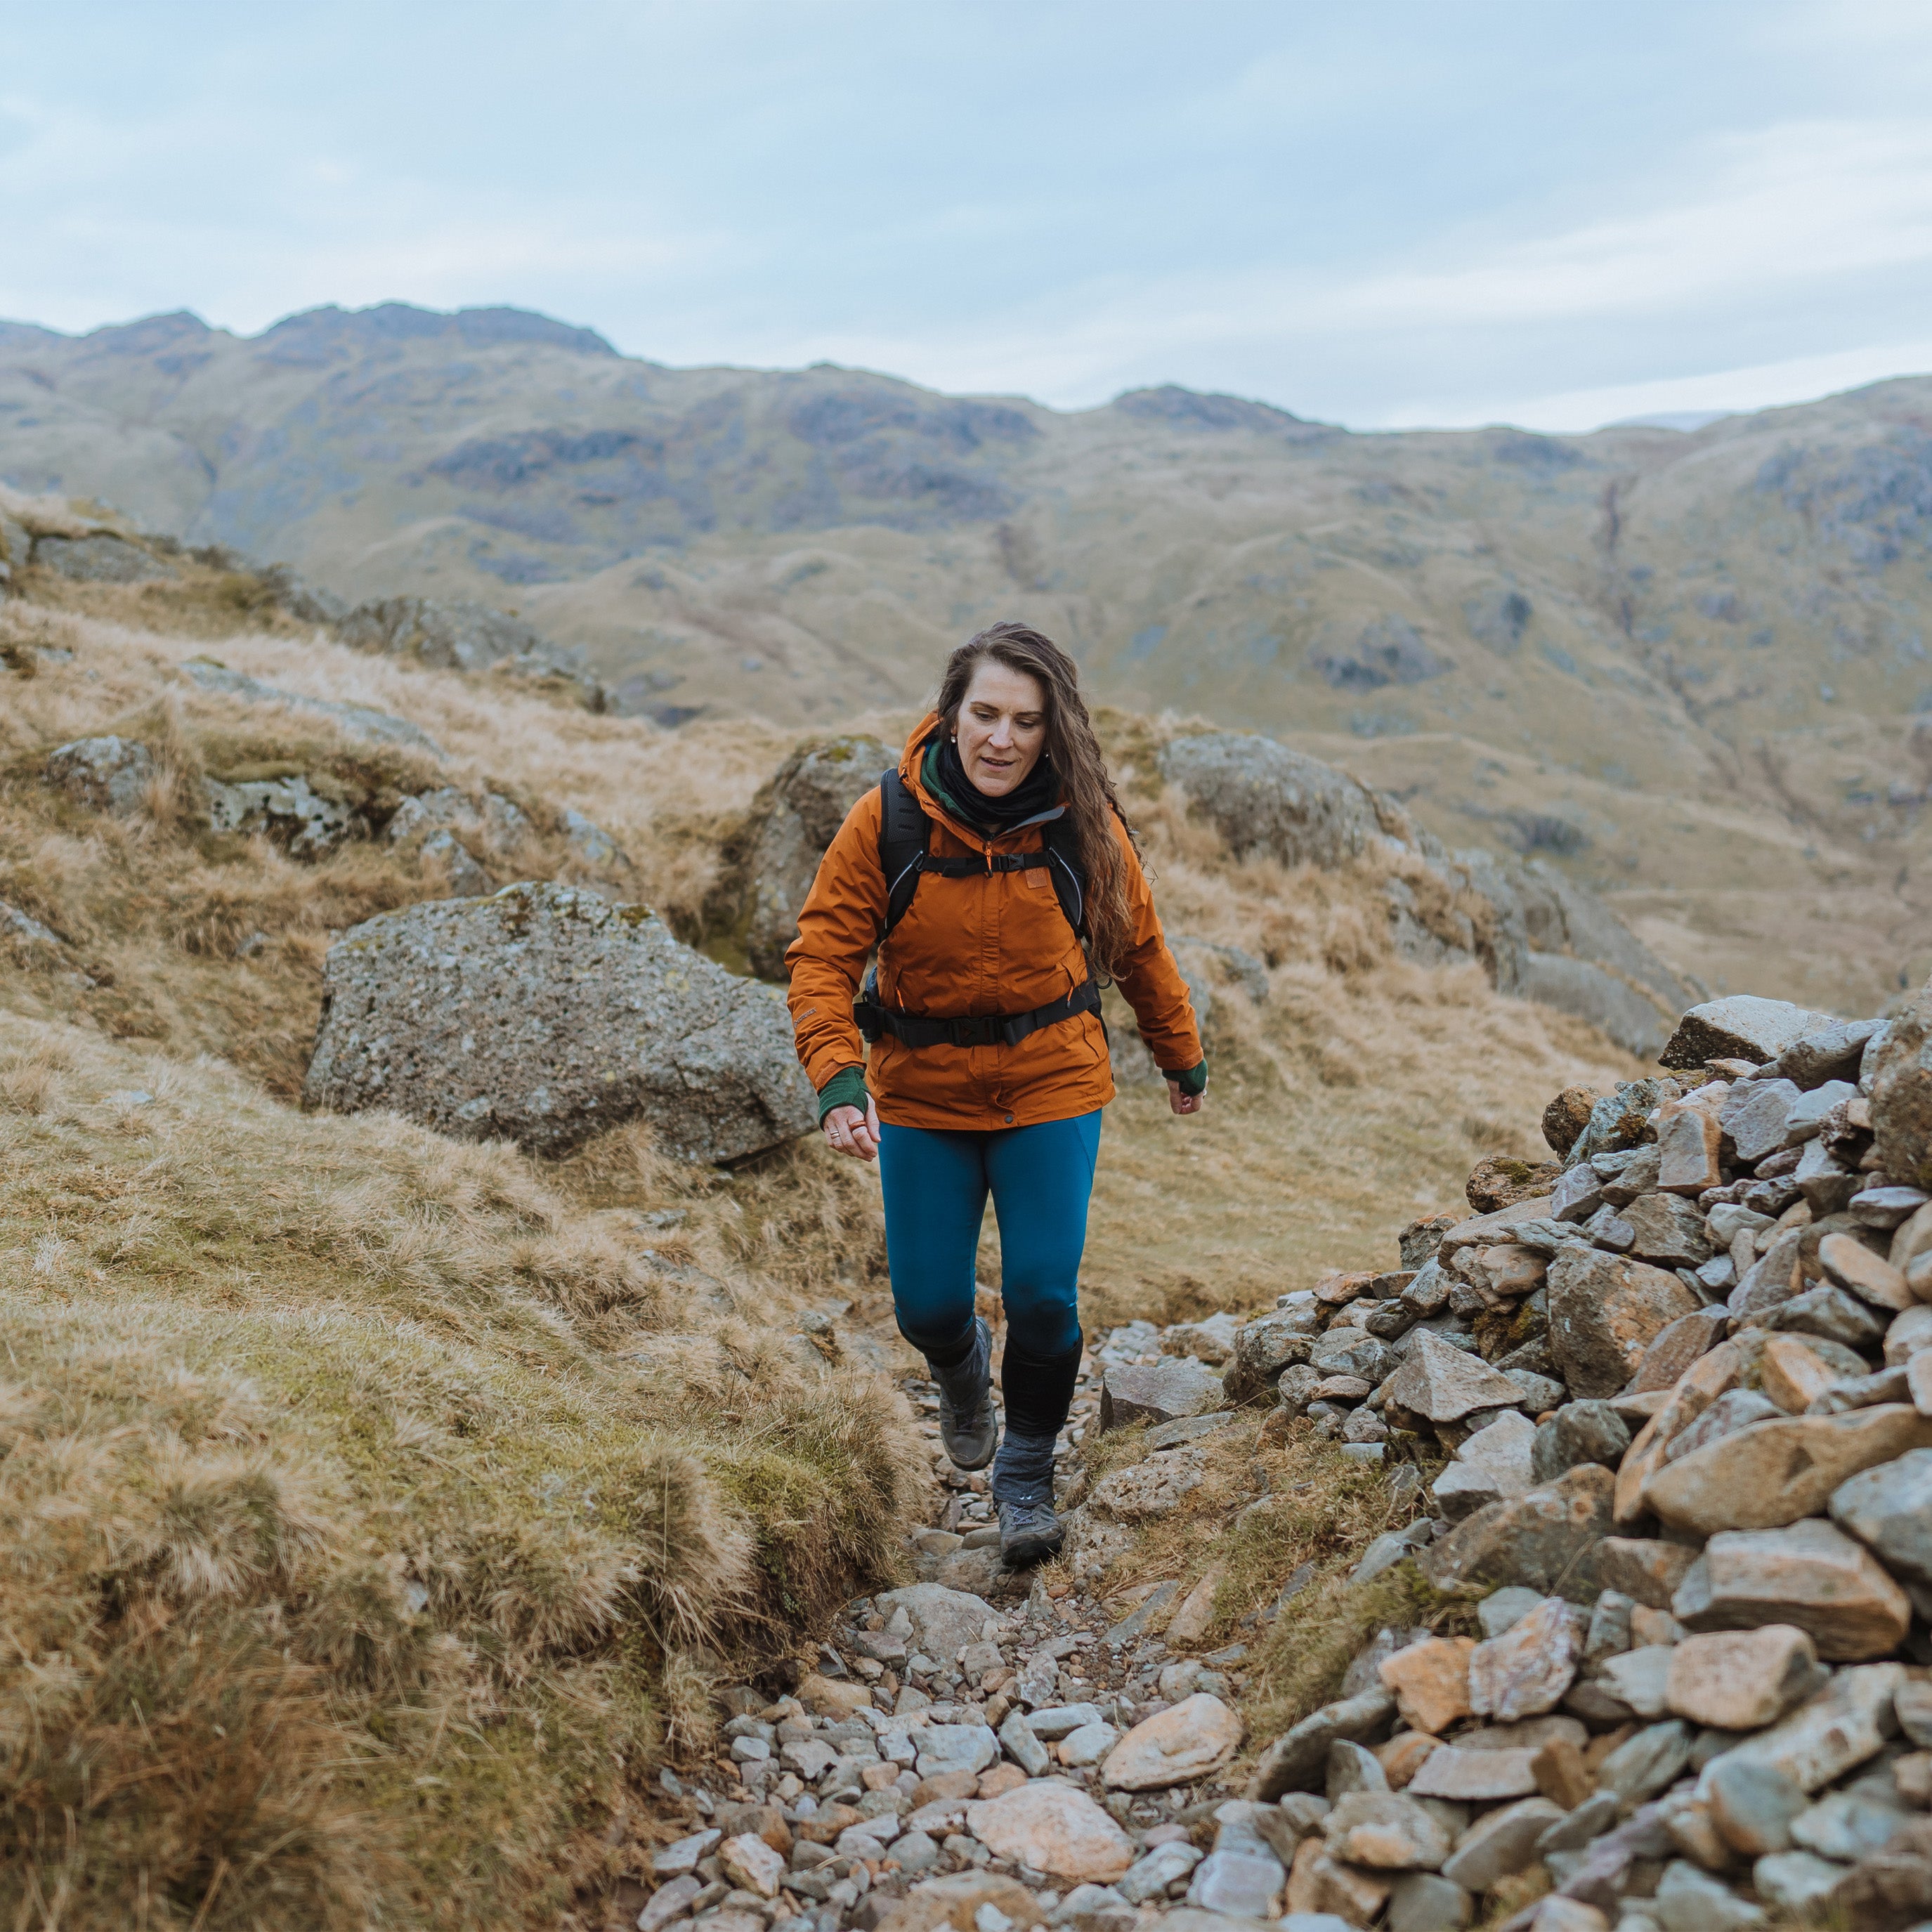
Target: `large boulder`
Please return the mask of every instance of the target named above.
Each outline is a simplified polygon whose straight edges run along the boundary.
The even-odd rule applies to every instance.
[[[868,736],[846,736],[813,740],[797,747],[759,792],[729,855],[730,876],[724,890],[726,920],[739,930],[749,968],[762,979],[779,982],[788,978],[784,954],[797,934],[797,917],[824,853],[854,805],[896,761],[890,748]]]
[[[796,1060],[788,1018],[776,998],[682,945],[648,908],[616,904],[590,891],[525,883],[488,898],[420,904],[356,926],[329,950],[322,1018],[304,1093],[308,1104],[348,1112],[383,1106],[462,1138],[508,1136],[534,1152],[556,1155],[626,1120],[650,1120],[668,1152],[698,1162],[736,1160],[809,1132],[816,1116],[813,1093]]]
[[[1288,866],[1338,866],[1365,852],[1378,836],[1392,835],[1402,840],[1408,830],[1406,818],[1373,792],[1343,772],[1262,736],[1222,731],[1177,738],[1162,749],[1158,763],[1163,779],[1186,793],[1196,813],[1213,824],[1236,858],[1257,851]]]
[[[1792,1003],[1749,994],[1735,994],[1695,1006],[1684,1012],[1659,1059],[1665,1067],[1696,1069],[1719,1058],[1743,1059],[1761,1064],[1773,1060],[1804,1037],[1837,1024],[1832,1016],[1798,1007]]]
[[[1932,1184],[1932,989],[1916,994],[1891,1018],[1872,1053],[1870,1088],[1872,1121],[1880,1165],[1891,1180],[1923,1188]]]

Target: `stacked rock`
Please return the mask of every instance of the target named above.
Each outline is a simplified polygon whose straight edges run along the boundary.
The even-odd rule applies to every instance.
[[[1429,1485],[1436,1515],[1372,1548],[1358,1575],[1408,1560],[1442,1591],[1479,1592],[1483,1640],[1386,1630],[1358,1662],[1350,1690],[1268,1747],[1248,1797],[1288,1802],[1309,1828],[1290,1870],[1289,1906],[1426,1931],[1466,1924],[1478,1897],[1539,1867],[1555,1888],[1507,1922],[1516,1932],[1700,1932],[1814,1913],[1882,1932],[1932,1916],[1932,996],[1883,1021],[1845,1023],[1772,1000],[1732,998],[1690,1010],[1664,1053],[1664,1075],[1552,1102],[1544,1131],[1563,1159],[1543,1192],[1456,1223],[1407,1230],[1401,1274],[1330,1278],[1238,1332],[1229,1384],[1250,1400],[1268,1386],[1355,1455],[1446,1464]]]

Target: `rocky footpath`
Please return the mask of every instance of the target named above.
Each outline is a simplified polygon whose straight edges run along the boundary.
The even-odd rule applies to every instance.
[[[1397,1269],[1329,1276],[1256,1318],[1116,1330],[1088,1358],[1061,1473],[1070,1561],[1027,1579],[999,1570],[983,1478],[938,1467],[949,1499],[916,1553],[926,1581],[857,1602],[789,1697],[737,1692],[718,1762],[667,1785],[679,1820],[634,1909],[642,1931],[764,1932],[767,1925],[1144,1929],[1448,1931],[1477,1922],[1523,1932],[1694,1932],[1814,1921],[1889,1932],[1932,1920],[1932,993],[1880,1022],[1846,1023],[1767,1000],[1723,999],[1685,1013],[1654,1077],[1552,1101],[1548,1164],[1487,1161],[1470,1178],[1472,1214],[1405,1228]],[[1216,1432],[1244,1426],[1241,1408],[1266,1409],[1262,1438],[1317,1435],[1382,1474],[1396,1525],[1362,1550],[1348,1581],[1360,1594],[1405,1576],[1430,1626],[1379,1629],[1323,1704],[1270,1739],[1244,1736],[1250,1649],[1306,1580],[1204,1655],[1215,1582],[1130,1586],[1136,1528],[1184,1504]],[[1089,1445],[1138,1423],[1130,1458],[1092,1460]]]

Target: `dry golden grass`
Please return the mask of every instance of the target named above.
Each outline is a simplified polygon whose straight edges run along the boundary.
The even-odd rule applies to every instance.
[[[802,1368],[771,1327],[790,1295],[733,1262],[712,1220],[770,1235],[764,1190],[657,1162],[640,1137],[547,1174],[503,1146],[460,1147],[390,1118],[303,1118],[226,1067],[137,1053],[88,1032],[1,1016],[0,1406],[12,1450],[0,1464],[0,1616],[10,1642],[0,1666],[0,1911],[55,1912],[62,1925],[126,1924],[143,1896],[153,1924],[476,1923],[555,1916],[627,1856],[624,1820],[668,1723],[687,1749],[704,1742],[714,1678],[778,1660],[843,1596],[892,1574],[925,1472],[901,1398],[863,1373]],[[676,1252],[648,1250],[641,1202],[686,1202],[704,1226]],[[827,1273],[798,1254],[826,1222],[790,1222],[796,1278]],[[826,1176],[814,1212],[835,1219],[843,1176]],[[595,1172],[599,1180],[600,1207],[568,1190]]]

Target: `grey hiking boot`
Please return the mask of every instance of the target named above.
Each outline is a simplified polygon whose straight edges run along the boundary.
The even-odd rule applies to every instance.
[[[1064,1539],[1064,1529],[1054,1512],[1049,1493],[1034,1497],[1014,1497],[996,1499],[1000,1534],[1000,1552],[1003,1565],[1012,1570],[1030,1567],[1058,1553]]]
[[[984,1318],[975,1318],[974,1348],[963,1362],[949,1368],[933,1367],[932,1372],[940,1392],[940,1424],[942,1443],[956,1467],[967,1471],[982,1469],[993,1460],[998,1444],[999,1429],[992,1396],[990,1330]]]

